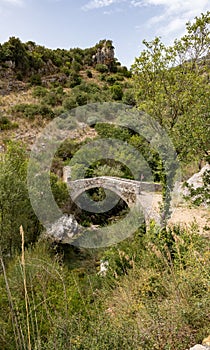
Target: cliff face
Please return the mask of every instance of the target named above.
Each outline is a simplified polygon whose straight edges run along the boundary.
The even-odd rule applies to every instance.
[[[99,47],[98,48],[96,54],[92,56],[93,62],[93,63],[98,64],[105,64],[109,67],[114,61],[115,60],[114,47],[112,46],[112,42],[108,40],[107,40],[103,42],[103,44]]]

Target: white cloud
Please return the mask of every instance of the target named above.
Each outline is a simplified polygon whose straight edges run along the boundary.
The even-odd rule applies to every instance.
[[[117,3],[124,2],[124,0],[123,1],[121,0],[92,0],[87,3],[87,4],[82,7],[83,10],[89,10],[101,8],[110,6]]]
[[[0,5],[7,4],[16,5],[14,6],[19,6],[23,5],[23,0],[0,0]]]
[[[156,31],[156,35],[166,36],[164,37],[170,36],[171,33],[182,34],[184,33],[185,25],[189,20],[193,20],[195,16],[199,16],[202,12],[206,12],[209,7],[209,0],[199,0],[195,1],[183,0],[133,0],[129,3],[134,7],[159,7],[163,12],[159,15],[151,17],[147,23],[148,27],[152,27],[157,26]]]

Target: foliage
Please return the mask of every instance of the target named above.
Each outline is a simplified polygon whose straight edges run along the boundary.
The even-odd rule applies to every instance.
[[[80,84],[82,80],[78,73],[73,71],[70,71],[69,74],[68,84],[70,88],[72,88],[78,85],[80,85]]]
[[[96,70],[101,73],[107,73],[108,72],[108,68],[107,65],[103,64],[97,64],[95,67]]]
[[[93,76],[91,71],[89,70],[87,70],[86,73],[88,78],[92,78]]]
[[[43,97],[42,103],[49,105],[53,107],[61,105],[65,96],[65,94],[63,90],[62,86],[57,87],[59,88],[54,88],[48,91]]]
[[[1,165],[0,170],[0,230],[0,248],[4,255],[12,256],[16,250],[20,249],[21,241],[19,229],[22,224],[27,232],[26,244],[35,241],[39,233],[39,225],[31,207],[29,198],[28,197],[26,175],[27,177],[27,169],[26,154],[24,150],[20,145],[11,144],[7,146],[7,154],[1,154],[0,161]]]
[[[196,18],[195,23],[187,23],[187,34],[179,40],[175,41],[173,46],[167,48],[157,37],[151,42],[144,41],[146,48],[136,60],[132,68],[136,99],[138,108],[145,111],[158,120],[161,126],[166,128],[174,143],[180,159],[188,161],[199,155],[202,157],[208,150],[209,141],[208,136],[209,132],[206,128],[209,118],[209,97],[208,76],[209,68],[208,59],[204,60],[204,55],[208,53],[209,39],[209,12],[202,14],[200,18]]]
[[[13,129],[18,128],[18,124],[16,123],[11,122],[8,118],[4,116],[0,116],[0,130],[9,130]]]
[[[4,329],[0,336],[0,345],[3,350],[28,348],[29,340],[33,349],[76,349],[91,349],[95,350],[104,349],[159,350],[163,349],[180,350],[201,341],[208,332],[210,299],[209,298],[209,255],[205,240],[196,233],[196,227],[188,231],[175,227],[165,236],[158,227],[152,226],[146,235],[143,229],[139,231],[131,238],[114,247],[93,253],[82,250],[77,252],[78,256],[70,254],[69,268],[63,264],[58,248],[54,249],[46,242],[41,241],[32,248],[27,249],[20,262],[19,256],[12,261],[0,277],[1,309],[0,322]],[[100,257],[109,261],[108,273],[104,277],[98,274],[93,260]],[[24,300],[24,294],[27,294],[28,312]],[[27,315],[29,322],[27,327],[26,323]]]
[[[38,85],[38,86],[42,85],[42,81],[41,76],[40,74],[33,74],[32,76],[31,74],[30,81],[31,85]]]
[[[18,104],[13,107],[13,111],[17,113],[21,116],[23,116],[30,119],[34,119],[36,116],[40,115],[45,118],[49,118],[50,119],[54,117],[54,113],[52,109],[45,105],[33,104]]]
[[[118,84],[114,84],[114,85],[110,87],[112,95],[113,100],[117,101],[122,100],[123,95],[123,91],[121,86]]]
[[[186,199],[191,201],[194,205],[198,206],[202,204],[206,205],[206,206],[210,205],[210,170],[206,170],[203,174],[202,178],[203,182],[203,186],[195,188],[194,187],[193,185],[189,185],[186,181],[184,184],[187,189],[188,189],[189,193],[187,196],[185,196]]]
[[[45,88],[41,86],[38,86],[33,89],[32,96],[36,98],[39,97],[45,97],[47,94],[48,90]]]

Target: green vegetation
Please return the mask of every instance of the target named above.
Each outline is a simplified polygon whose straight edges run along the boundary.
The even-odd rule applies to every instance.
[[[177,227],[166,232],[152,226],[146,235],[139,231],[133,239],[128,240],[113,248],[97,253],[109,261],[109,269],[107,275],[103,277],[97,274],[95,265],[96,253],[81,250],[80,255],[75,254],[73,250],[69,251],[68,260],[69,268],[61,261],[60,253],[55,256],[55,248],[50,247],[49,243],[41,241],[32,248],[27,249],[21,260],[17,257],[10,262],[0,279],[0,285],[2,309],[0,321],[5,331],[1,333],[0,342],[2,349],[85,349],[142,349],[146,350],[179,349],[187,348],[191,344],[201,341],[208,331],[210,302],[209,295],[209,255],[205,240],[196,233],[196,227],[187,232]]]
[[[4,116],[0,116],[0,130],[8,130],[18,128],[18,124],[16,123],[11,122],[8,118]]]
[[[206,170],[203,174],[202,178],[203,182],[203,186],[196,188],[195,189],[193,185],[189,185],[186,181],[184,184],[187,189],[188,189],[189,193],[186,197],[187,200],[192,201],[190,202],[196,206],[200,206],[198,205],[204,204],[209,207],[210,203],[210,170]]]
[[[53,111],[49,107],[45,105],[29,104],[17,104],[13,109],[14,112],[18,113],[18,115],[23,116],[30,119],[34,119],[36,116],[41,115],[41,116],[46,118],[51,119],[55,116]]]
[[[206,14],[202,14],[193,24],[187,23],[187,34],[179,40],[176,39],[173,46],[167,47],[157,37],[151,42],[144,41],[146,48],[136,60],[132,68],[134,81],[135,92],[138,108],[146,112],[158,120],[159,123],[166,128],[173,141],[180,158],[183,161],[188,162],[197,157],[206,155],[209,147],[209,103],[210,97],[208,80],[209,70],[209,26],[210,16],[208,11]]]
[[[45,235],[45,230],[33,212],[27,188],[27,170],[30,146],[8,141],[2,137],[5,152],[0,153],[0,301],[1,305],[0,324],[0,349],[5,350],[62,350],[128,350],[184,350],[201,340],[209,334],[210,311],[210,266],[209,239],[199,234],[199,227],[195,224],[188,228],[183,228],[177,225],[159,227],[151,221],[146,230],[145,223],[126,240],[111,247],[94,250],[75,247],[55,242]],[[4,110],[0,117],[0,130],[2,135],[15,134],[22,126],[34,127],[36,120],[41,120],[44,124],[64,112],[64,118],[59,120],[60,129],[73,129],[76,124],[75,120],[65,123],[65,113],[73,108],[96,102],[116,102],[131,106],[152,116],[167,131],[175,146],[183,170],[202,159],[209,160],[209,11],[187,25],[187,34],[168,48],[157,37],[151,42],[144,41],[146,48],[135,61],[130,72],[115,59],[107,59],[106,64],[97,63],[93,57],[105,44],[112,50],[112,41],[103,40],[90,49],[51,50],[31,42],[24,43],[13,37],[0,46],[0,78],[4,81],[8,75],[26,91],[20,92],[14,104],[9,95],[1,99]],[[132,130],[110,124],[97,122],[97,114],[92,113],[88,121],[90,134],[95,136],[90,148],[88,139],[84,139],[83,134],[79,140],[66,139],[57,150],[51,165],[50,180],[53,196],[64,214],[73,214],[78,222],[85,227],[93,225],[107,227],[124,217],[130,209],[122,199],[114,208],[103,214],[85,212],[70,200],[66,184],[61,181],[63,167],[72,159],[72,174],[80,176],[82,167],[86,164],[85,177],[108,175],[133,179],[134,175],[128,165],[131,160],[131,146],[143,156],[135,158],[135,169],[142,169],[136,179],[148,181],[152,178],[163,185],[163,195],[166,200],[167,216],[170,212],[170,190],[174,183],[166,184],[167,165],[147,139]],[[191,202],[196,205],[209,204],[209,171],[205,171],[203,179],[204,186],[198,189],[188,186]],[[107,146],[105,141],[102,147],[107,159],[98,159],[101,139],[109,139],[126,144],[128,150],[122,150],[113,144]],[[102,188],[88,190],[88,194],[100,207],[100,201],[106,197]],[[107,273],[103,275],[99,273],[100,260],[109,262]],[[90,165],[86,162],[90,159],[97,159]],[[150,172],[145,164],[144,159],[149,166]]]

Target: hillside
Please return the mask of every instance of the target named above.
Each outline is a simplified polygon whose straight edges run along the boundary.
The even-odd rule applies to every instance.
[[[207,164],[204,170],[203,165],[210,162],[209,123],[209,28],[210,18],[207,12],[186,25],[186,35],[169,46],[165,46],[158,37],[150,42],[144,41],[145,48],[135,60],[130,72],[116,60],[112,40],[102,40],[90,49],[51,50],[32,42],[23,43],[15,36],[0,46],[0,307],[0,349],[5,350],[185,350],[203,342],[203,350],[209,347],[210,302],[209,205],[210,170]],[[159,221],[146,219],[147,209],[159,212]],[[74,233],[74,241],[63,240],[62,233],[66,230],[71,239]],[[94,187],[94,180],[106,176],[105,180]],[[69,182],[64,180],[64,170],[67,165]],[[70,195],[71,186],[77,189],[73,200]],[[35,140],[41,132],[42,136],[30,153]],[[179,182],[188,180],[184,191]],[[179,191],[185,193],[188,201],[179,196]],[[81,116],[73,110],[80,106]],[[89,103],[101,102],[92,108]],[[106,106],[102,102],[115,102]],[[103,185],[109,183],[105,192]],[[84,179],[88,187],[83,187]],[[72,117],[68,118],[72,109]]]
[[[129,78],[131,77],[131,73],[117,61],[114,55],[114,48],[111,41],[103,40],[93,48],[83,50],[79,49],[61,50],[63,49],[50,50],[31,42],[23,44],[18,38],[11,38],[8,42],[4,43],[0,48],[0,111],[1,115],[0,120],[1,137],[0,142],[3,147],[3,140],[9,139],[24,140],[28,143],[32,144],[36,135],[48,121],[65,111],[87,103],[107,101],[122,101],[130,104],[128,91],[130,87]]]

